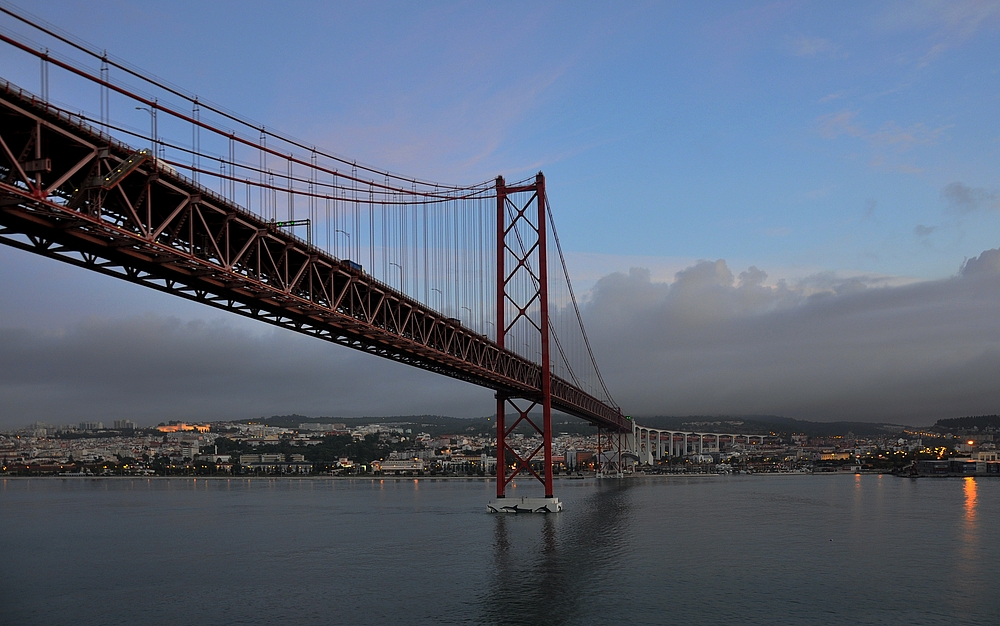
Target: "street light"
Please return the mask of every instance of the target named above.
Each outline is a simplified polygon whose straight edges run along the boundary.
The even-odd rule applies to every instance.
[[[438,293],[440,297],[439,302],[444,300],[443,299],[443,293],[440,289],[436,288],[431,288],[431,291],[437,292]],[[439,306],[438,310],[439,314],[444,312],[440,310]]]
[[[400,292],[404,291],[403,283],[404,277],[403,267],[399,264],[391,261],[388,265],[397,267],[400,271]]]
[[[157,121],[156,109],[142,106],[136,106],[135,110],[146,110],[150,115],[150,131],[151,149],[155,158],[157,156],[156,151]]]
[[[334,234],[338,233],[342,234],[347,238],[348,250],[348,256],[350,253],[350,233],[340,229],[336,229]]]

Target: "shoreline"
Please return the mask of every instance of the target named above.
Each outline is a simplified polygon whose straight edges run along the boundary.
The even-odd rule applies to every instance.
[[[0,480],[35,480],[39,479],[88,480],[130,480],[143,479],[147,480],[226,481],[236,480],[241,481],[383,481],[405,482],[416,481],[467,481],[496,482],[496,477],[462,476],[294,476],[289,475],[257,476],[191,476],[91,475],[42,475],[32,476],[0,475]],[[554,476],[553,480],[628,480],[642,478],[714,478],[728,476],[752,477],[763,476],[829,476],[888,475],[900,478],[998,478],[994,475],[903,475],[886,472],[876,473],[820,472],[816,473],[794,472],[762,472],[750,474],[695,473],[651,474],[636,473],[617,477],[599,477],[594,474],[579,476]]]

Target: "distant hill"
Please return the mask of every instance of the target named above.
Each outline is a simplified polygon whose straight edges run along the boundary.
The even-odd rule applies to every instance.
[[[820,437],[852,434],[864,436],[893,435],[902,432],[907,426],[895,424],[841,421],[837,422],[815,422],[771,415],[749,415],[745,416],[666,416],[636,417],[637,421],[645,427],[710,432],[758,434],[774,433],[786,435],[797,433]],[[304,423],[343,423],[347,428],[376,423],[411,429],[414,433],[426,432],[432,435],[457,434],[489,434],[495,432],[495,422],[493,416],[474,418],[462,418],[432,415],[419,415],[376,417],[308,417],[295,414],[239,421],[265,423],[272,426],[295,428]],[[553,414],[553,430],[555,434],[596,434],[596,428],[585,421],[559,414]],[[529,433],[530,426],[522,425],[516,432]],[[508,424],[517,416],[508,415]]]
[[[302,423],[342,423],[348,426],[358,426],[376,423],[400,423],[413,424],[425,422],[431,424],[453,423],[455,425],[468,425],[470,419],[433,415],[417,415],[370,417],[347,417],[331,416],[311,417],[295,414],[281,415],[242,420],[237,420],[241,423],[265,423],[270,426],[293,428]]]
[[[344,424],[348,429],[369,424],[380,424],[412,430],[414,434],[420,432],[425,432],[434,436],[450,434],[495,434],[496,422],[493,416],[474,418],[462,418],[432,415],[419,415],[376,417],[308,417],[294,414],[282,416],[237,420],[241,423],[263,423],[267,425],[286,428],[296,428],[302,423]],[[553,432],[557,434],[595,434],[597,428],[584,421],[559,414],[554,414],[552,420]],[[531,430],[529,425],[522,424],[514,432],[529,434]],[[507,415],[508,427],[516,419],[516,415]]]
[[[349,429],[371,424],[383,424],[389,427],[398,427],[411,430],[415,433],[426,432],[432,435],[470,433],[475,433],[488,428],[495,423],[484,418],[461,418],[432,415],[419,415],[376,417],[338,417],[334,416],[312,417],[293,414],[289,415],[243,420],[238,421],[242,423],[263,423],[269,426],[288,428],[296,428],[302,423],[343,424]]]
[[[749,415],[747,416],[660,416],[636,418],[642,425],[656,428],[701,431],[708,432],[728,432],[738,434],[764,434],[772,432],[787,435],[798,433],[819,437],[845,435],[851,433],[861,436],[893,435],[902,432],[907,426],[896,424],[843,421],[833,422],[815,422],[771,415]]]
[[[966,430],[984,430],[989,429],[996,430],[1000,430],[1000,415],[986,415],[982,416],[973,416],[938,420],[931,428],[933,431],[942,433]]]
[[[758,434],[774,433],[787,436],[793,433],[800,433],[815,437],[842,436],[852,433],[863,437],[895,435],[913,427],[898,424],[846,421],[816,422],[773,415],[695,416],[644,416],[635,418],[641,425],[653,428],[695,431]],[[342,423],[348,428],[377,423],[411,429],[414,433],[425,432],[435,436],[450,434],[488,435],[495,432],[495,419],[492,415],[474,418],[464,418],[434,415],[413,415],[378,417],[310,417],[294,414],[238,421],[244,423],[253,422],[288,428],[296,428],[303,423]],[[1000,415],[983,415],[938,420],[929,430],[941,433],[968,431],[1000,432]],[[591,435],[597,432],[595,427],[584,421],[554,412],[553,417],[553,430],[555,434]],[[516,432],[530,433],[530,427],[523,424]],[[508,415],[508,425],[517,415]]]

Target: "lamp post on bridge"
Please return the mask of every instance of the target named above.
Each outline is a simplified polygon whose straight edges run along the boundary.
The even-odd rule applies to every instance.
[[[469,320],[469,327],[471,328],[472,326],[474,313],[471,308],[468,307],[463,305],[459,308],[462,310],[468,311],[470,315]]]
[[[350,248],[351,234],[341,229],[335,229],[335,234],[343,234],[347,239],[347,253],[349,257],[351,253]]]
[[[158,156],[156,148],[157,138],[157,116],[155,107],[151,108],[142,106],[136,106],[135,110],[143,110],[149,113],[150,117],[150,132],[151,150],[154,158]]]
[[[394,266],[399,269],[400,275],[400,293],[404,292],[404,272],[403,268],[400,264],[393,262],[389,262],[389,266]]]

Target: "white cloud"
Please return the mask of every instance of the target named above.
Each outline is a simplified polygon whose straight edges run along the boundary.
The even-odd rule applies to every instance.
[[[819,55],[832,56],[838,52],[838,46],[826,39],[820,38],[811,38],[804,36],[800,36],[791,42],[792,52],[795,56],[812,57]]]

